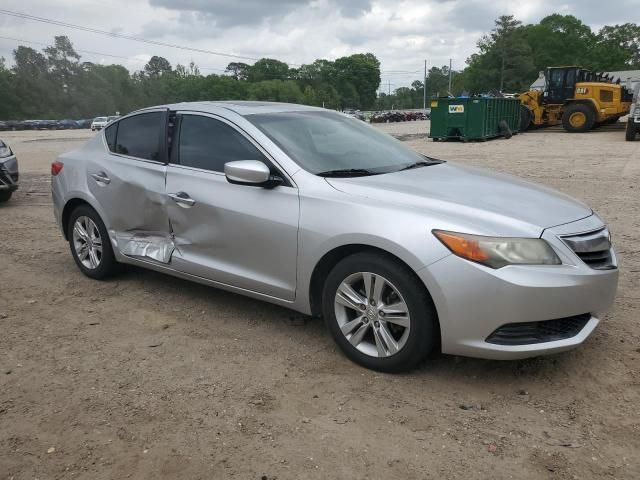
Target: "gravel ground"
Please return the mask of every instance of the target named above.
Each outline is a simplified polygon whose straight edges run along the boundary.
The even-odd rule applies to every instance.
[[[554,187],[589,203],[610,224],[622,267],[617,302],[593,335],[580,349],[556,356],[513,362],[497,362],[438,355],[412,374],[386,375],[365,370],[348,361],[337,351],[321,321],[304,318],[281,308],[148,271],[130,269],[119,278],[104,282],[91,281],[79,273],[52,218],[48,170],[55,154],[80,146],[92,133],[86,131],[8,132],[0,134],[18,153],[23,176],[21,189],[0,212],[0,479],[228,478],[251,479],[443,479],[454,478],[531,479],[640,478],[640,259],[637,238],[640,228],[640,142],[626,142],[620,125],[578,136],[548,129],[484,143],[435,143],[425,139],[426,121],[378,126],[406,141],[412,148],[436,157],[511,173]]]

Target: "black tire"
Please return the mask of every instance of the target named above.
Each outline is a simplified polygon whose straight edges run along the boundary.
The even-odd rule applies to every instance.
[[[326,324],[334,339],[345,355],[354,362],[370,369],[385,372],[397,372],[410,370],[422,362],[439,342],[439,334],[437,314],[430,296],[414,272],[391,256],[374,252],[364,252],[351,255],[337,264],[329,274],[325,282],[322,300],[322,309]],[[354,347],[340,330],[334,304],[336,293],[340,285],[348,276],[360,272],[369,272],[383,277],[393,284],[403,297],[408,309],[410,320],[410,327],[406,342],[399,352],[386,357],[376,357],[365,354]]]
[[[67,236],[72,256],[76,264],[83,274],[91,278],[100,280],[105,279],[121,271],[121,265],[116,261],[108,234],[105,226],[97,212],[90,206],[85,204],[77,207],[71,213],[67,227]],[[89,217],[95,224],[99,231],[102,242],[102,253],[100,261],[97,267],[92,269],[85,266],[79,258],[74,247],[73,240],[73,231],[76,220],[82,216]]]
[[[9,190],[4,190],[0,191],[0,203],[3,203],[8,202],[11,197],[13,192]]]
[[[511,138],[513,134],[508,124],[505,120],[501,120],[499,123],[499,130],[501,134],[505,139],[509,139]]]
[[[564,109],[562,117],[562,125],[565,130],[570,133],[581,133],[586,132],[592,129],[595,123],[596,118],[592,108],[585,104],[573,104]],[[579,126],[575,126],[571,124],[571,117],[575,114],[584,114],[585,120],[583,124]]]
[[[520,113],[520,132],[524,132],[530,128],[533,120],[533,114],[529,108],[521,104]]]
[[[625,136],[626,141],[634,141],[637,133],[637,129],[636,125],[632,120],[630,117],[627,122]]]

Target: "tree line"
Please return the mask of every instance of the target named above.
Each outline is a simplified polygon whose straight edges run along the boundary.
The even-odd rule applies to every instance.
[[[104,65],[83,61],[67,36],[56,36],[53,44],[40,52],[27,46],[18,46],[14,51],[14,66],[7,68],[4,60],[0,61],[0,119],[53,118],[88,118],[98,115],[111,115],[117,112],[125,113],[145,106],[186,101],[238,99],[299,103],[335,109],[344,108],[371,108],[376,100],[376,93],[380,80],[380,63],[372,53],[356,54],[339,58],[334,61],[320,60],[295,68],[275,59],[264,58],[251,65],[235,62],[229,64],[224,74],[202,75],[196,64],[172,66],[166,58],[153,56],[143,69],[132,74],[122,65]]]
[[[14,64],[10,69],[0,57],[0,119],[53,118],[82,118],[128,112],[149,105],[186,101],[235,99],[292,102],[338,109],[350,108],[383,110],[422,107],[424,79],[412,81],[411,86],[397,88],[391,93],[378,93],[381,79],[380,62],[372,53],[353,54],[332,61],[323,59],[294,68],[276,59],[264,58],[251,65],[239,62],[230,63],[223,74],[203,75],[195,64],[172,66],[166,58],[153,56],[142,70],[132,73],[122,65],[104,65],[83,61],[67,36],[55,36],[53,44],[41,52],[27,46],[18,46],[14,51]],[[477,43],[478,51],[468,58],[464,69],[452,71],[451,91],[449,91],[449,66],[430,67],[426,83],[428,98],[450,94],[476,94],[494,90],[514,93],[525,91],[546,66],[579,65],[598,71],[640,69],[640,26],[633,23],[602,27],[596,32],[572,15],[552,14],[535,24],[523,24],[512,16],[499,16],[492,31],[481,37]]]

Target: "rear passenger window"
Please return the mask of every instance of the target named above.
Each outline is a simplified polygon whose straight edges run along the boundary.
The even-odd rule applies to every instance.
[[[115,153],[126,155],[143,159],[160,161],[160,135],[162,131],[162,124],[164,117],[163,112],[151,112],[136,115],[116,122],[118,124],[115,145]]]
[[[117,128],[118,124],[116,123],[105,129],[105,136],[108,147],[111,152],[116,152],[116,138]]]
[[[181,165],[218,172],[223,172],[225,163],[238,160],[260,160],[268,163],[263,154],[239,132],[226,124],[212,118],[194,115],[183,115],[180,126],[178,163]]]

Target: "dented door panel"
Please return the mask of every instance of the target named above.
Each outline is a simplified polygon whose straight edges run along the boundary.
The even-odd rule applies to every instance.
[[[175,248],[171,261],[172,268],[189,274],[286,300],[293,300],[295,296],[299,201],[297,189],[290,187],[268,189],[229,184],[223,174],[169,164],[167,172],[167,194],[185,193],[194,201],[191,206],[168,200],[167,210],[173,232]]]
[[[165,263],[168,258],[166,253],[158,254],[159,249],[166,252],[166,247],[161,245],[171,238],[166,210],[165,180],[166,166],[160,162],[145,161],[124,156],[105,154],[100,160],[87,160],[87,184],[91,193],[98,201],[106,213],[105,221],[111,237],[121,254],[133,256],[144,256]],[[156,244],[143,249],[139,242]],[[157,252],[150,255],[139,255],[143,250],[148,253]]]

